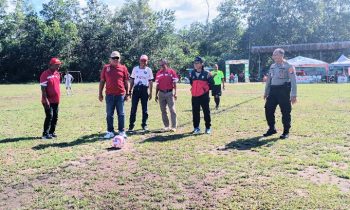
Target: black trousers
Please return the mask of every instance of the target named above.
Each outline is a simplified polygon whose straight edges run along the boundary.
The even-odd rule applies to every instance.
[[[58,104],[50,104],[49,108],[46,108],[44,105],[44,109],[46,117],[44,122],[43,135],[43,136],[49,134],[53,134],[55,131],[58,119],[58,110],[59,112]]]
[[[193,120],[193,124],[194,128],[198,128],[200,123],[200,108],[201,106],[204,114],[205,125],[207,129],[211,127],[211,120],[209,104],[210,101],[209,92],[199,97],[192,97],[192,108]]]
[[[129,125],[129,129],[133,129],[135,125],[137,109],[139,101],[141,100],[142,110],[142,122],[141,126],[143,127],[147,126],[148,114],[148,99],[149,95],[148,92],[148,88],[147,86],[143,86],[139,85],[134,87],[132,95],[132,103],[130,115]]]
[[[277,86],[271,86],[270,93],[268,97],[267,98],[265,106],[265,114],[268,126],[272,129],[273,128],[275,128],[275,112],[277,105],[279,105],[282,115],[282,121],[284,129],[285,130],[283,131],[288,133],[291,126],[291,112],[292,108],[290,100],[290,87],[287,85],[281,85]]]
[[[216,107],[218,107],[220,103],[220,97],[222,93],[221,88],[221,84],[219,85],[213,85],[212,88],[212,96],[214,96],[214,100],[216,105]]]

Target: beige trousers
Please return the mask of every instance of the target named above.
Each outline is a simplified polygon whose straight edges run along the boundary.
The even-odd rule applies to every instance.
[[[159,100],[160,108],[162,113],[162,117],[163,123],[165,127],[169,127],[169,120],[166,107],[168,106],[170,111],[171,121],[171,128],[176,128],[177,126],[177,119],[175,107],[175,100],[172,92],[165,93],[160,91],[159,94]]]

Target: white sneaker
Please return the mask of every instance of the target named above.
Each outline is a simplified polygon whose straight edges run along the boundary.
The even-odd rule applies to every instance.
[[[207,128],[205,132],[207,134],[211,134],[211,129],[209,128]]]
[[[192,133],[195,135],[200,134],[200,128],[195,128]]]
[[[104,139],[109,139],[114,137],[114,133],[112,132],[106,132],[105,137],[104,135]]]
[[[169,127],[165,127],[161,130],[164,132],[165,132],[169,131]]]
[[[127,135],[125,131],[120,131],[119,134],[121,137],[122,135],[124,139],[125,138],[126,140],[127,136]]]

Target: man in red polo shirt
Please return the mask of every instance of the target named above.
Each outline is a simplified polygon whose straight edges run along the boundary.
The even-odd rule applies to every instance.
[[[60,100],[60,75],[58,71],[62,62],[57,58],[51,58],[49,65],[49,69],[43,72],[40,77],[40,83],[42,94],[42,103],[45,111],[46,117],[44,123],[44,128],[42,136],[43,139],[52,139],[53,137],[57,137],[55,130],[57,122],[58,116],[58,108]]]
[[[114,116],[114,110],[118,111],[117,112],[118,118],[118,129],[119,135],[121,135],[125,138],[127,137],[125,131],[125,120],[124,101],[127,101],[129,97],[128,93],[129,85],[128,81],[129,75],[128,71],[125,65],[120,64],[121,56],[118,51],[113,51],[110,56],[110,64],[105,65],[102,70],[100,78],[99,93],[99,99],[102,103],[103,99],[103,89],[106,84],[106,99],[106,110],[107,118],[106,116],[107,124],[107,132],[104,138],[109,139],[114,137],[115,133],[113,124]]]
[[[171,131],[175,132],[177,125],[177,120],[175,106],[175,100],[177,99],[176,90],[176,82],[178,81],[178,77],[176,73],[173,69],[169,68],[167,60],[163,59],[160,62],[161,69],[157,72],[155,82],[156,80],[156,96],[155,100],[157,103],[159,99],[160,108],[162,113],[162,118],[164,126],[165,131],[169,130],[169,121],[167,113],[166,106],[168,106],[170,111],[171,119]]]

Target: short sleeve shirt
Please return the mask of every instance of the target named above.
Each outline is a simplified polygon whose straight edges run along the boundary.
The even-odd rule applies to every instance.
[[[281,63],[283,64],[277,64],[275,63],[271,65],[269,72],[271,79],[271,84],[274,85],[281,85],[290,80],[289,77],[289,69],[293,66],[286,62]]]
[[[154,79],[152,71],[149,67],[147,67],[144,69],[142,69],[138,66],[137,66],[133,68],[130,78],[134,79],[134,84],[135,86],[140,85],[147,86],[148,88],[149,84],[149,80],[150,81]]]
[[[178,76],[175,71],[176,70],[171,69],[168,69],[164,70],[159,70],[156,75],[156,80],[155,80],[158,85],[159,90],[164,90],[162,91],[169,90],[170,90],[174,88],[174,83],[178,82]]]
[[[214,84],[216,85],[220,85],[222,84],[222,80],[224,77],[224,75],[222,71],[218,70],[215,70],[211,72],[214,80]]]
[[[64,76],[65,82],[66,85],[71,84],[73,79],[74,79],[72,75],[71,74],[67,74]]]
[[[52,72],[52,71],[48,69],[41,74],[40,79],[40,86],[45,87],[48,100],[51,103],[57,103],[57,105],[60,101],[60,73],[57,71]],[[42,99],[42,103],[44,103],[45,102],[43,96]]]
[[[127,82],[129,77],[129,74],[127,69],[125,65],[117,64],[119,65],[113,66],[109,64],[108,64],[103,67],[103,68],[101,72],[100,80],[106,82],[106,95],[125,95],[126,92],[125,87],[125,82]]]

